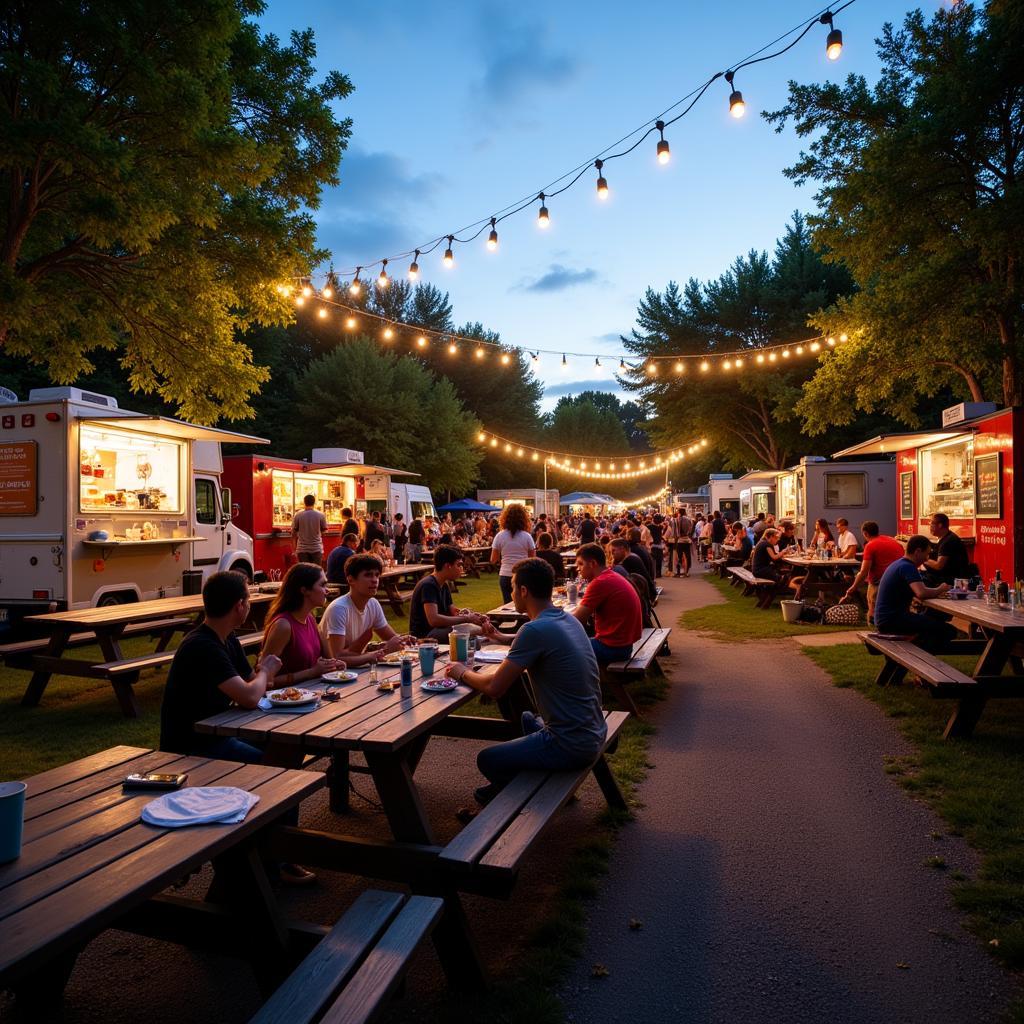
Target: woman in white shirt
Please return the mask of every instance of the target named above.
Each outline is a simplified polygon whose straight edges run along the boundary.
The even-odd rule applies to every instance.
[[[526,509],[522,504],[510,504],[503,509],[500,518],[500,530],[493,540],[490,558],[491,564],[499,564],[499,583],[504,604],[511,601],[512,595],[511,581],[514,567],[519,561],[533,556],[536,549],[530,532],[529,519]]]

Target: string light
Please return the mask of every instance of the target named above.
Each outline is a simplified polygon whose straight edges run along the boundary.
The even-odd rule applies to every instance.
[[[353,330],[357,327],[357,322],[356,318],[352,317],[348,317],[346,320],[346,326],[349,330]]]
[[[295,305],[298,307],[302,307],[305,302],[305,298],[301,293],[295,297]]]
[[[318,317],[321,319],[326,319],[328,316],[328,312],[325,307],[321,306],[318,310]]]
[[[510,355],[506,352],[501,354],[501,360],[500,360],[503,365],[509,365],[511,361]]]
[[[415,281],[418,279],[420,270],[419,271],[418,258],[421,252],[417,249],[414,254],[414,256],[409,268],[408,276],[411,281]]]
[[[381,271],[377,279],[377,287],[383,289],[387,288],[390,282],[386,271],[387,259],[383,260]]]
[[[496,229],[496,218],[492,217],[490,222],[491,226],[491,230],[488,237],[487,243],[487,248],[491,251],[495,251],[498,247],[498,235]]]
[[[392,340],[394,336],[394,331],[390,327],[386,327],[383,333],[384,340]]]
[[[426,337],[421,335],[417,339],[417,345],[421,348],[426,347],[428,343]]]
[[[333,267],[328,273],[324,288],[320,291],[323,298],[328,300],[332,298],[336,289],[337,284],[333,269]]]
[[[448,347],[448,351],[450,355],[455,355],[457,352],[457,347],[454,342],[450,342]]]
[[[354,297],[358,297],[361,291],[361,287],[359,277],[359,275],[361,268],[357,267],[352,281],[349,287],[349,293]]]
[[[542,191],[538,196],[541,206],[538,213],[538,228],[545,229],[549,226],[550,220],[549,212],[545,202],[545,195]]]
[[[602,200],[607,200],[609,192],[607,180],[603,175],[603,161],[600,159],[595,159],[594,166],[598,173],[597,184],[596,186],[598,198]]]
[[[475,352],[477,358],[480,359],[484,358],[485,353],[482,347],[478,346]]]
[[[451,268],[454,264],[454,256],[452,248],[452,244],[454,240],[454,236],[450,235],[448,237],[448,246],[444,252],[443,263],[446,268]]]
[[[737,119],[743,117],[745,110],[745,105],[742,93],[733,86],[735,71],[727,71],[724,76],[726,82],[730,85],[731,91],[729,99],[729,109],[731,116]]]
[[[826,44],[826,54],[829,60],[835,61],[840,57],[843,45],[843,37],[841,31],[834,28],[832,12],[827,12],[820,17],[820,23],[829,26],[830,30],[827,37]]]
[[[658,120],[655,126],[661,136],[657,146],[656,154],[658,162],[663,165],[667,164],[670,160],[670,149],[669,144],[664,137],[664,132],[665,124],[662,120]]]
[[[307,283],[302,286],[301,293],[304,298],[308,298],[312,296],[313,292],[312,287]]]

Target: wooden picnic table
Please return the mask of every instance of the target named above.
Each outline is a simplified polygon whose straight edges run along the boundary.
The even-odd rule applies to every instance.
[[[524,612],[520,612],[516,610],[514,602],[508,602],[485,613],[498,627],[504,624],[514,625],[517,629],[528,620],[528,615]],[[555,606],[564,608],[567,612],[572,613],[577,606],[559,602],[557,598],[553,602]]]
[[[405,603],[409,600],[410,592],[403,592],[401,588],[403,584],[413,585],[426,575],[432,572],[434,568],[433,564],[421,563],[400,565],[384,569],[380,577],[380,586],[396,615],[401,616],[405,614]]]
[[[20,858],[0,867],[0,988],[11,987],[29,1002],[59,1000],[78,954],[93,937],[110,927],[226,951],[232,948],[251,958],[263,985],[281,980],[290,963],[289,943],[302,943],[301,933],[289,931],[254,849],[259,833],[323,784],[324,775],[118,746],[27,779],[23,849]],[[142,807],[161,794],[151,791],[122,791],[122,781],[129,772],[188,772],[188,786],[213,785],[235,786],[256,793],[260,798],[242,822],[166,829],[141,822]],[[212,860],[216,877],[206,903],[159,895],[165,888]]]
[[[803,581],[794,594],[794,600],[807,600],[819,594],[838,597],[845,593],[850,583],[844,578],[843,571],[858,571],[861,563],[858,558],[841,558],[821,559],[811,558],[805,555],[783,555],[782,560],[792,568],[797,576],[802,570],[806,573]]]
[[[136,668],[133,659],[125,659],[120,642],[127,627],[147,622],[170,621],[182,616],[192,616],[195,623],[202,620],[204,599],[198,594],[26,616],[25,621],[49,636],[45,647],[6,657],[7,664],[32,669],[32,674],[22,700],[22,706],[37,706],[53,674],[57,673],[88,678],[109,678],[122,710],[127,717],[138,717],[139,711],[133,689],[142,668],[169,662],[174,654],[164,651],[177,626],[169,626],[160,633],[155,655]],[[100,658],[70,658],[64,656],[73,634],[84,631],[92,631],[101,653]],[[250,590],[250,627],[261,631],[266,612],[276,595]]]

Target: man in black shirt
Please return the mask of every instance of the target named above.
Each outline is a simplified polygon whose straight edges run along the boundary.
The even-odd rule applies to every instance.
[[[366,522],[365,548],[368,552],[371,549],[373,541],[378,540],[382,541],[385,545],[389,545],[389,539],[386,531],[381,523],[381,515],[379,511],[374,511]]]
[[[463,574],[464,556],[458,548],[450,545],[441,545],[434,551],[434,571],[418,582],[411,597],[409,632],[420,640],[428,638],[445,642],[453,626],[466,623],[479,627],[486,621],[486,616],[474,612],[468,609],[453,609],[453,599],[449,585]]]
[[[948,516],[944,513],[935,513],[932,517],[930,526],[932,535],[937,538],[936,556],[925,561],[924,565],[932,583],[946,583],[952,586],[956,578],[966,579],[970,576],[968,569],[969,561],[966,549],[961,538],[950,530]]]
[[[585,512],[583,520],[579,528],[579,540],[581,544],[593,543],[596,537],[597,526],[589,512]]]
[[[564,582],[565,576],[564,562],[561,553],[553,548],[553,539],[551,534],[545,532],[539,534],[536,539],[537,546],[535,557],[542,559],[550,565],[555,576],[556,585]]]
[[[408,536],[408,542],[406,546],[406,564],[418,564],[422,556],[422,550],[425,538],[425,530],[421,520],[417,515],[409,525]]]
[[[202,755],[256,763],[263,756],[260,749],[236,738],[201,735],[195,732],[194,723],[227,710],[233,702],[246,709],[256,708],[281,666],[280,658],[271,655],[265,656],[258,671],[254,672],[234,632],[249,618],[249,594],[246,577],[239,572],[216,572],[208,578],[203,588],[204,622],[185,637],[176,652],[169,671],[161,711],[160,749],[168,752]]]
[[[613,561],[613,569],[623,569],[626,575],[639,574],[647,583],[649,596],[652,601],[657,597],[657,588],[653,576],[642,559],[634,552],[630,551],[630,544],[624,538],[615,538],[610,542],[609,547]]]

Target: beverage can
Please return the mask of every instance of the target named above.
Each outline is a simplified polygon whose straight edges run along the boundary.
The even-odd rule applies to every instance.
[[[411,697],[412,693],[412,682],[413,668],[411,659],[407,658],[403,658],[400,667],[400,675],[401,697]]]

